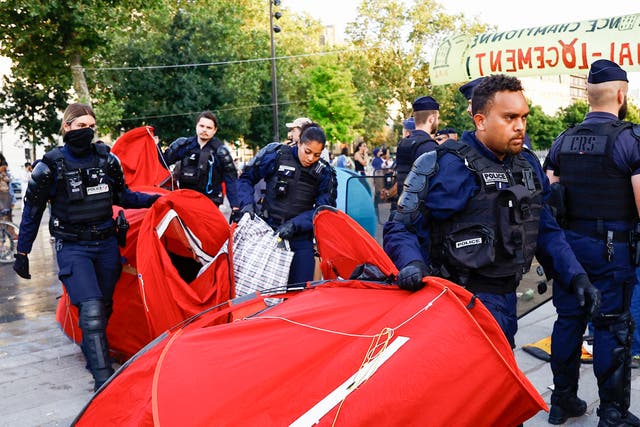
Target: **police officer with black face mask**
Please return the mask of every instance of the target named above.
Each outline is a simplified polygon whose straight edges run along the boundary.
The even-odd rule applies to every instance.
[[[135,192],[128,189],[119,160],[106,145],[92,143],[96,124],[95,114],[90,106],[76,103],[68,106],[64,113],[61,130],[65,144],[46,154],[33,170],[24,199],[24,206],[18,241],[16,258],[13,268],[20,277],[30,279],[28,255],[32,248],[47,202],[51,202],[50,231],[55,238],[55,247],[60,279],[69,294],[71,301],[79,309],[79,325],[83,334],[81,347],[87,360],[87,366],[94,378],[96,391],[113,373],[110,361],[106,333],[107,322],[112,310],[112,299],[115,285],[121,273],[121,263],[112,208],[113,204],[127,208],[147,208],[161,196]]]
[[[549,179],[559,193],[557,206],[568,241],[597,289],[602,293],[601,310],[593,315],[577,304],[569,289],[559,280],[554,280],[553,299],[558,315],[553,329],[551,345],[551,365],[555,387],[551,399],[549,423],[562,424],[569,418],[583,415],[587,407],[585,402],[577,397],[582,339],[588,320],[592,322],[594,329],[593,371],[597,378],[600,401],[598,412],[600,419],[598,426],[640,426],[640,418],[629,412],[631,387],[630,383],[631,341],[634,325],[629,311],[631,296],[636,280],[635,269],[640,259],[639,209],[640,177],[640,125],[624,121],[627,108],[628,81],[626,72],[612,61],[601,59],[591,64],[588,77],[587,92],[590,109],[583,122],[570,128],[558,137],[552,146],[545,163]]]
[[[163,154],[164,159],[167,165],[177,164],[174,173],[177,177],[179,189],[192,189],[206,195],[219,207],[223,202],[222,182],[225,181],[227,198],[233,210],[237,210],[238,206],[237,185],[237,171],[233,159],[229,150],[215,135],[218,129],[218,119],[211,111],[203,111],[196,120],[196,135],[188,138],[184,137],[179,138],[171,144]]]

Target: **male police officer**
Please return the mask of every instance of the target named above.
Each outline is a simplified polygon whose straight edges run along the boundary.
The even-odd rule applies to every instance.
[[[76,103],[68,106],[63,115],[62,132],[65,145],[46,153],[33,170],[24,199],[24,207],[20,229],[16,259],[13,267],[17,274],[26,279],[30,279],[28,256],[38,232],[39,225],[48,201],[51,203],[50,232],[56,238],[55,245],[60,279],[63,283],[73,304],[79,309],[79,323],[83,336],[81,346],[87,361],[87,366],[94,378],[96,391],[112,374],[106,332],[107,322],[111,313],[113,291],[121,273],[121,263],[116,234],[116,225],[112,218],[112,204],[133,208],[149,207],[159,196],[130,191],[126,185],[119,160],[111,153],[106,145],[92,143],[96,121],[94,111],[87,105]]]
[[[397,280],[402,289],[417,290],[424,286],[422,278],[427,275],[439,274],[465,287],[482,301],[496,319],[513,349],[517,323],[515,291],[523,275],[529,268],[536,250],[553,254],[551,261],[566,283],[570,283],[584,300],[584,293],[594,294],[595,290],[567,244],[564,235],[544,202],[550,192],[548,182],[536,157],[528,150],[523,150],[523,139],[529,110],[518,78],[496,75],[487,78],[475,88],[473,99],[473,109],[476,132],[464,132],[461,141],[448,140],[435,151],[424,154],[415,163],[406,181],[394,220],[384,225],[384,249],[400,270]]]
[[[224,201],[221,184],[224,180],[226,186],[226,194],[232,209],[237,210],[238,205],[237,188],[237,171],[233,159],[229,150],[215,135],[219,127],[217,118],[210,110],[200,113],[196,121],[196,136],[179,138],[173,142],[163,154],[165,162],[169,165],[180,162],[176,169],[178,184],[181,189],[193,189],[207,196],[219,207]]]
[[[403,139],[399,142],[396,153],[397,189],[399,196],[402,192],[404,180],[409,172],[414,161],[423,153],[434,150],[437,146],[437,142],[433,138],[439,123],[439,105],[433,97],[423,96],[416,99],[412,105],[414,111],[413,115],[415,126],[409,137]]]
[[[634,270],[640,253],[629,245],[640,240],[637,231],[640,188],[640,126],[622,121],[626,115],[628,82],[626,72],[613,62],[606,60],[597,60],[591,66],[588,77],[587,92],[590,110],[582,123],[569,129],[558,137],[551,149],[546,164],[550,183],[560,182],[559,190],[564,196],[563,224],[566,228],[566,237],[589,276],[602,295],[602,306],[592,319],[594,330],[594,372],[598,380],[600,403],[598,414],[600,418],[599,426],[640,426],[640,420],[628,411],[630,403],[630,346],[633,327],[629,311],[630,298],[635,282]],[[551,398],[550,424],[561,424],[568,418],[584,414],[587,405],[577,395],[582,337],[590,314],[586,310],[576,304],[561,281],[554,280],[553,300],[558,314],[552,334],[551,365],[554,376],[554,391]]]

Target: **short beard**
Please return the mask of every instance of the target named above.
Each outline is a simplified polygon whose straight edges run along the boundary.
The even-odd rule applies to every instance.
[[[619,120],[624,120],[626,117],[628,110],[627,99],[626,94],[624,100],[624,101],[619,110],[618,115]]]

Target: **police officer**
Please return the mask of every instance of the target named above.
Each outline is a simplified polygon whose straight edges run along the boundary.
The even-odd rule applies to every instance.
[[[402,194],[403,184],[405,179],[410,170],[413,163],[421,154],[435,149],[438,144],[433,138],[438,127],[439,121],[439,105],[436,100],[429,96],[423,96],[416,99],[412,104],[415,129],[411,132],[410,136],[401,140],[398,145],[396,153],[397,189],[398,195]]]
[[[299,143],[294,146],[276,143],[272,143],[260,150],[256,156],[248,163],[238,181],[238,185],[241,213],[255,214],[253,186],[263,178],[266,182],[266,193],[259,214],[274,228],[281,238],[289,240],[294,255],[288,280],[289,284],[300,284],[313,279],[315,263],[313,244],[313,228],[312,219],[315,208],[322,205],[336,206],[337,184],[335,170],[319,156],[326,144],[325,133],[318,124],[313,122],[302,126]]]
[[[128,208],[147,208],[160,196],[133,192],[126,186],[121,165],[117,157],[111,153],[107,145],[92,143],[96,121],[94,111],[87,105],[76,103],[68,106],[64,113],[61,131],[65,145],[49,152],[38,162],[31,175],[24,199],[24,206],[20,228],[16,258],[13,268],[19,276],[30,280],[28,254],[32,248],[47,201],[51,203],[49,229],[54,238],[60,279],[69,294],[71,301],[79,309],[79,324],[83,336],[81,346],[87,361],[87,366],[94,378],[96,390],[114,373],[110,363],[106,333],[107,322],[111,312],[113,291],[121,271],[121,263],[112,211],[113,204]]]
[[[464,132],[461,141],[448,140],[435,151],[424,154],[416,161],[406,181],[394,220],[385,224],[383,234],[383,248],[399,269],[397,281],[402,289],[417,290],[423,287],[422,276],[439,275],[464,286],[479,298],[494,316],[512,347],[517,329],[516,289],[523,275],[529,268],[536,250],[554,255],[551,261],[564,280],[583,292],[595,291],[567,243],[561,230],[544,202],[550,190],[547,180],[535,155],[522,147],[528,110],[519,79],[502,75],[487,77],[476,89],[473,96],[473,109],[476,132]]]
[[[471,102],[474,88],[480,84],[485,77],[480,77],[468,82],[460,87],[459,90],[462,95],[468,100],[467,112],[473,121],[472,107]],[[524,147],[531,149],[531,143],[529,135],[525,132]]]
[[[640,126],[623,121],[626,113],[628,82],[626,72],[615,63],[608,60],[597,60],[591,65],[588,77],[587,92],[590,110],[582,123],[567,130],[556,139],[549,153],[546,165],[549,179],[564,195],[563,222],[567,239],[594,284],[602,294],[602,306],[592,319],[594,330],[594,370],[599,386],[600,405],[598,412],[600,419],[599,426],[640,426],[640,420],[628,411],[630,403],[630,348],[633,325],[629,311],[630,300],[635,281],[634,255],[638,259],[639,253],[633,253],[630,242],[637,242],[638,208],[637,196],[640,192]],[[577,395],[582,337],[591,313],[576,303],[562,280],[554,280],[553,299],[558,315],[552,334],[551,361],[555,387],[551,398],[550,423],[561,424],[568,418],[585,414],[586,404]]]
[[[162,155],[168,166],[179,162],[175,172],[177,176],[179,188],[195,190],[207,196],[219,207],[224,201],[224,196],[222,192],[222,184],[224,180],[226,187],[226,194],[232,209],[236,210],[238,206],[237,189],[237,171],[233,159],[229,150],[215,135],[219,127],[217,118],[211,111],[203,111],[196,120],[196,136],[179,138],[172,143]]]
[[[402,138],[408,138],[411,134],[411,132],[415,130],[415,121],[413,117],[409,117],[409,118],[403,121],[402,124]]]

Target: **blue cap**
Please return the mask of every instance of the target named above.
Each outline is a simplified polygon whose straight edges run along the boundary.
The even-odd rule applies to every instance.
[[[617,64],[611,61],[603,59],[592,62],[588,76],[588,83],[597,84],[612,81],[624,81],[628,82],[627,73]]]
[[[380,148],[375,148],[373,151],[373,155],[375,158],[380,151]]]
[[[413,117],[408,118],[410,119],[405,120],[402,122],[403,128],[411,131],[415,130],[415,122]]]
[[[471,100],[474,88],[484,79],[484,77],[480,77],[466,83],[459,88],[459,91],[464,95],[467,100]]]
[[[436,100],[429,96],[423,96],[418,98],[414,101],[412,106],[414,111],[433,110],[439,110],[439,105]]]

